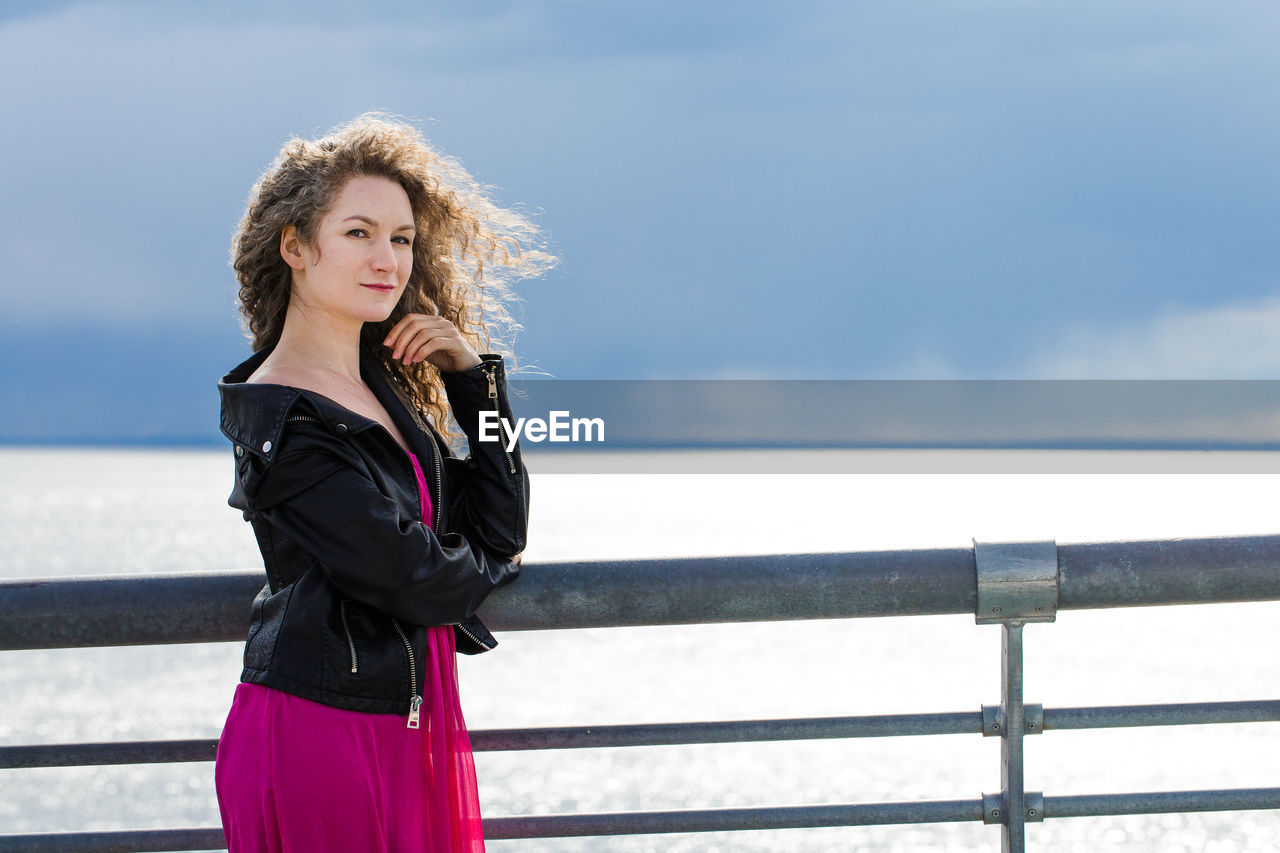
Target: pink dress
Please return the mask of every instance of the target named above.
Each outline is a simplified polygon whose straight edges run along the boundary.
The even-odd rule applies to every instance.
[[[407,728],[405,715],[364,713],[335,708],[261,685],[239,683],[218,747],[214,776],[228,853],[348,853],[372,851],[391,853],[483,853],[484,844],[473,758],[459,702],[453,628],[446,626],[429,628],[420,728]],[[431,524],[432,504],[419,461],[409,453],[418,481],[424,523]]]

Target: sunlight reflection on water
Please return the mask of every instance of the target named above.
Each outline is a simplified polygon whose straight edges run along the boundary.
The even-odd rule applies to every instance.
[[[1274,475],[919,474],[535,475],[528,571],[544,560],[961,546],[971,539],[1056,538],[1059,542],[1273,533]],[[973,710],[999,700],[999,631],[964,617],[912,618],[503,634],[496,653],[460,660],[464,705],[471,728]],[[976,797],[998,788],[999,748],[995,740],[949,737],[478,754],[485,815]],[[260,564],[249,528],[225,503],[231,472],[230,454],[206,451],[0,449],[0,563],[4,577],[252,568]],[[1027,699],[1047,706],[1275,698],[1274,630],[1280,605],[1270,603],[1062,613],[1055,624],[1027,627]],[[240,670],[237,644],[0,653],[0,743],[217,737]],[[1028,786],[1054,794],[1277,785],[1280,745],[1276,723],[1241,726],[1055,733],[1028,741]],[[0,821],[6,832],[217,824],[211,764],[6,771]],[[491,843],[494,851],[991,850],[999,832],[989,826],[921,826]],[[1257,812],[1063,820],[1029,827],[1030,848],[1038,850],[1280,850],[1280,813]]]

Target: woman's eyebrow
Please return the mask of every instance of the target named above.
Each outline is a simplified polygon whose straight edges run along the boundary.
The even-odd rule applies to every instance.
[[[357,220],[366,223],[375,228],[380,227],[378,222],[373,219],[363,215],[357,214],[344,219],[343,222]],[[395,231],[416,230],[412,224],[404,224],[395,229]]]

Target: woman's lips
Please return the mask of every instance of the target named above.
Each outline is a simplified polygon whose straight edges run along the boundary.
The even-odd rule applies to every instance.
[[[381,292],[388,293],[394,290],[394,285],[373,283],[366,284],[362,282],[361,286]]]

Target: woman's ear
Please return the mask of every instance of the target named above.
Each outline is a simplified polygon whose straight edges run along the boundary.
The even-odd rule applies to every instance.
[[[287,224],[281,232],[280,247],[280,254],[284,261],[294,270],[302,270],[306,264],[303,255],[303,246],[298,234],[296,226]]]

